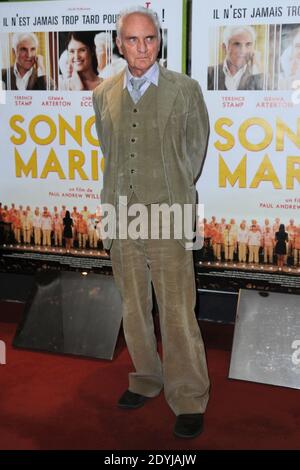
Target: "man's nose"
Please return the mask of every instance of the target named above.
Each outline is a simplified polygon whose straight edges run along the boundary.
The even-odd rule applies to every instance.
[[[138,51],[141,52],[146,52],[147,50],[147,44],[145,40],[139,40],[138,43]]]
[[[240,47],[240,53],[245,54],[248,52],[248,48],[247,45],[245,45],[241,44]]]

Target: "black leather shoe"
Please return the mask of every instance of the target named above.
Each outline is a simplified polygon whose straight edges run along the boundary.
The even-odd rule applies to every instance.
[[[118,406],[119,408],[128,409],[135,409],[143,406],[147,400],[149,398],[142,395],[127,390],[121,397],[118,402]]]
[[[203,430],[203,422],[204,414],[182,414],[177,416],[174,431],[175,436],[182,438],[193,438],[199,435]]]

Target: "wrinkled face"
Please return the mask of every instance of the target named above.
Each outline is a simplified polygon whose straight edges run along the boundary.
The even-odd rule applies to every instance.
[[[143,14],[137,13],[133,13],[124,18],[122,27],[121,38],[117,38],[117,44],[120,54],[122,54],[127,61],[130,72],[135,76],[139,77],[146,73],[149,68],[155,63],[159,52],[160,42],[157,35],[157,31],[155,26],[149,17]]]
[[[252,58],[254,50],[254,45],[253,40],[251,34],[245,31],[235,35],[231,37],[228,44],[227,51],[227,60],[238,69],[242,68],[248,61]]]
[[[35,43],[32,38],[24,38],[18,45],[15,52],[17,66],[20,72],[26,73],[34,65],[36,58],[37,52],[37,48]]]
[[[89,47],[83,43],[72,38],[68,45],[68,55],[70,63],[76,71],[81,72],[85,71],[92,67],[92,62],[91,53]]]

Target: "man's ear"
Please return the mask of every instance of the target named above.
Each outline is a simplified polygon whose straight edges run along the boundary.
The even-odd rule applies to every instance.
[[[122,44],[122,42],[118,36],[116,39],[116,44],[118,48],[120,54],[123,55]]]

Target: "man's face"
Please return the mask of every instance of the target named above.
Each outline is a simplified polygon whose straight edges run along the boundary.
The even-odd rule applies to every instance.
[[[36,45],[32,38],[26,38],[19,43],[15,52],[16,54],[16,60],[17,66],[20,72],[26,73],[34,64],[36,59],[37,51]]]
[[[228,44],[226,57],[229,62],[238,69],[242,68],[253,56],[254,48],[253,40],[251,34],[247,32],[242,32],[231,37]]]
[[[124,19],[121,38],[117,38],[117,45],[120,53],[123,55],[127,62],[132,75],[139,77],[146,73],[149,68],[155,63],[158,55],[160,44],[155,26],[149,17],[143,14],[137,13],[133,13]]]

